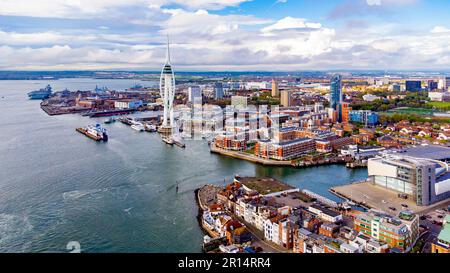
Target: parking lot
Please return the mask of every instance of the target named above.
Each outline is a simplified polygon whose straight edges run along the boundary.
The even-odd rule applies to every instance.
[[[403,210],[409,210],[415,213],[421,214],[431,212],[439,208],[446,208],[450,203],[450,201],[441,202],[430,206],[418,206],[413,200],[400,198],[397,193],[374,185],[368,182],[361,183],[339,186],[332,189],[338,193],[338,194],[352,200],[357,203],[360,203],[375,209],[381,210],[392,215],[398,215],[399,212]]]

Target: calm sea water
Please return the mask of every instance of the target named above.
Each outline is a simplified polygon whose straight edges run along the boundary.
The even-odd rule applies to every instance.
[[[342,166],[329,166],[304,169],[270,168],[209,153],[207,143],[199,141],[189,141],[185,149],[167,146],[161,142],[157,134],[139,133],[120,123],[105,125],[109,131],[110,139],[108,143],[97,143],[75,132],[75,128],[94,123],[104,119],[91,119],[78,115],[48,116],[39,108],[39,101],[28,100],[26,93],[45,86],[48,82],[55,90],[70,89],[93,89],[96,85],[119,89],[123,89],[138,83],[148,86],[152,83],[127,80],[66,79],[55,81],[0,81],[0,252],[65,252],[68,241],[79,241],[84,252],[200,252],[203,235],[197,224],[194,190],[207,183],[222,184],[230,181],[235,174],[254,176],[272,176],[299,187],[306,188],[336,200],[328,191],[329,187],[366,178],[366,170],[348,170]],[[180,192],[176,193],[177,180]]]

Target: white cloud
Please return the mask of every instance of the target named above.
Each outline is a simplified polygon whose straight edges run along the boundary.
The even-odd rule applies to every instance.
[[[370,6],[377,6],[381,5],[381,0],[366,0],[367,4]]]
[[[390,39],[383,39],[379,40],[376,40],[370,45],[374,48],[385,52],[396,52],[402,48],[402,46],[400,42]]]
[[[443,26],[438,26],[434,27],[431,31],[431,33],[450,33],[450,28],[447,28]]]
[[[206,0],[191,1],[184,5],[175,7],[164,4],[187,2],[179,0],[89,0],[65,0],[66,5],[50,6],[57,0],[42,0],[40,8],[33,2],[15,11],[26,14],[28,9],[31,15],[36,8],[36,15],[74,18],[109,17],[127,27],[119,31],[105,19],[91,28],[66,30],[57,28],[32,32],[15,30],[0,29],[0,49],[1,69],[159,69],[164,60],[165,50],[165,34],[170,34],[172,43],[172,60],[176,70],[186,69],[207,70],[235,69],[274,70],[358,68],[370,69],[401,68],[431,68],[450,67],[450,29],[444,26],[437,26],[426,33],[399,32],[399,23],[386,23],[349,29],[322,25],[306,18],[286,17],[276,21],[249,15],[219,14],[212,12],[210,8],[219,8],[228,5],[236,5],[244,1]],[[0,14],[13,11],[13,6],[26,0],[7,1],[0,0]],[[394,0],[379,0],[380,5],[393,4]],[[11,8],[4,9],[6,1],[10,3]],[[406,3],[412,0],[403,0],[395,3]],[[377,5],[377,1],[371,0],[371,5]]]
[[[301,29],[308,28],[317,29],[321,28],[321,24],[319,23],[312,23],[306,22],[306,20],[302,18],[285,17],[274,24],[269,26],[262,29],[262,32],[269,32],[281,30],[294,29]]]
[[[221,9],[228,6],[236,6],[242,3],[250,0],[163,0],[34,0],[0,0],[0,15],[9,15],[54,18],[93,18],[111,15],[111,10],[113,15],[119,13],[121,8],[128,7],[133,7],[146,8],[150,10],[155,9],[159,9],[166,5],[174,4],[193,9],[207,9],[212,10]]]
[[[391,5],[407,5],[412,4],[417,2],[417,0],[366,0],[367,5],[372,6]]]
[[[211,14],[204,10],[199,10],[195,12],[191,12],[178,9],[175,10],[169,9],[162,11],[171,15],[171,17],[160,23],[162,33],[184,37],[189,40],[202,39],[201,35],[211,36],[228,34],[238,30],[240,26],[258,25],[267,23],[271,21],[256,18],[252,16],[230,15],[219,15]]]

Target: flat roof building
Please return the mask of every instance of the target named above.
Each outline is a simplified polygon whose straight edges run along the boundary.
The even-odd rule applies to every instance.
[[[391,216],[371,209],[369,212],[357,215],[355,219],[355,229],[359,232],[361,232],[367,236],[387,243],[392,248],[398,248],[406,251],[414,243],[415,239],[418,235],[418,217],[413,214],[408,214],[411,216],[403,219]]]
[[[373,184],[399,193],[408,195],[420,206],[426,206],[443,200],[450,197],[450,175],[448,163],[431,159],[406,156],[402,154],[385,154],[368,160],[368,171],[369,179]]]
[[[432,252],[435,253],[450,253],[450,214],[447,214],[444,219],[443,222],[443,227],[436,240],[432,245]]]

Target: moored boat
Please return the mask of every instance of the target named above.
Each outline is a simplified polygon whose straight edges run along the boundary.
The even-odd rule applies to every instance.
[[[29,92],[27,95],[28,95],[30,99],[37,100],[39,99],[42,100],[46,99],[50,97],[52,93],[52,89],[50,85],[48,85],[44,88],[42,88],[38,90]]]
[[[138,122],[134,123],[135,124],[131,125],[131,128],[137,131],[141,132],[145,130],[144,124],[143,126],[141,123],[136,123]]]
[[[157,127],[155,125],[146,123],[144,125],[146,131],[151,132],[155,132],[157,131]]]

